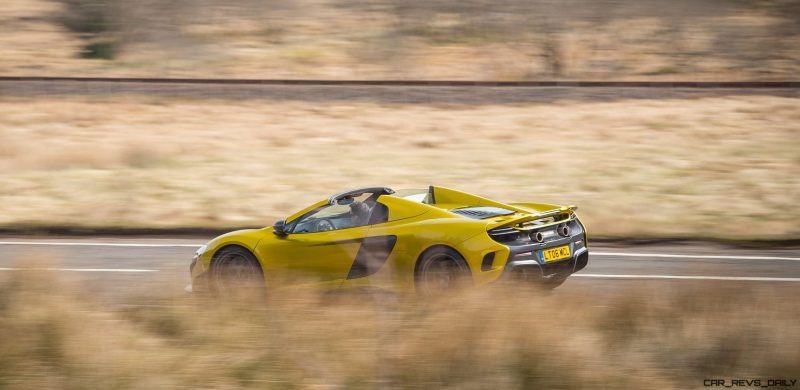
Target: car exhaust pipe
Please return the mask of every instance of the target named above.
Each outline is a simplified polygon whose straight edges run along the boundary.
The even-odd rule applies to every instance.
[[[570,229],[568,225],[564,224],[558,227],[557,230],[560,235],[564,237],[569,237],[570,233]]]
[[[544,240],[544,235],[540,232],[534,232],[536,233],[531,233],[530,238],[531,236],[532,241],[539,243],[542,243]]]

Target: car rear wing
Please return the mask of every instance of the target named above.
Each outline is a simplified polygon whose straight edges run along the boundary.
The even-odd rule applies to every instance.
[[[531,230],[558,224],[572,220],[574,217],[574,212],[579,207],[572,205],[568,206],[563,206],[559,208],[535,214],[524,214],[518,217],[494,223],[487,224],[487,230],[491,230],[500,228],[509,227],[519,230]]]

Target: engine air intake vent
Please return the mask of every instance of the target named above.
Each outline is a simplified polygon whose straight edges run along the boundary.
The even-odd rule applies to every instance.
[[[465,207],[449,210],[452,212],[469,218],[478,219],[484,219],[499,216],[509,215],[515,213],[515,211],[505,209],[496,207]]]

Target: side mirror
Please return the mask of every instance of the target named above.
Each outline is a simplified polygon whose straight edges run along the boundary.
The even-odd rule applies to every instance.
[[[274,223],[273,228],[273,233],[278,236],[282,237],[288,235],[288,233],[284,230],[285,228],[285,220],[279,220]]]

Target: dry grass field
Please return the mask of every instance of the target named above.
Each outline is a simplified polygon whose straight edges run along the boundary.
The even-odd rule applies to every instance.
[[[800,196],[800,114],[797,99],[765,96],[743,96],[663,100],[622,100],[603,102],[560,101],[552,104],[480,105],[395,105],[348,102],[311,103],[258,100],[173,99],[149,97],[122,97],[4,98],[0,98],[0,226],[53,225],[100,227],[205,227],[264,226],[330,194],[362,185],[387,185],[397,188],[418,188],[433,184],[461,189],[504,201],[536,201],[577,205],[592,234],[607,237],[701,237],[745,239],[797,238],[800,233],[800,213],[795,205]]]
[[[387,0],[136,0],[4,0],[0,12],[0,75],[14,75],[283,78],[368,79],[460,79],[483,80],[570,79],[726,80],[795,78],[800,71],[800,1],[795,0],[745,1],[707,0],[674,0],[668,8],[660,0],[576,0],[569,2],[542,0],[465,1]]]
[[[29,272],[10,274],[0,284],[0,386],[5,389],[60,389],[83,388],[142,389],[163,388],[258,389],[404,389],[427,388],[450,389],[579,389],[592,388],[645,389],[702,388],[704,379],[733,378],[796,379],[800,365],[800,305],[776,285],[683,285],[672,290],[637,284],[619,288],[613,297],[598,296],[590,291],[556,292],[549,296],[517,285],[513,291],[497,288],[460,294],[433,302],[373,299],[366,295],[326,296],[311,292],[274,293],[268,300],[224,302],[202,297],[160,295],[143,298],[134,296],[114,306],[96,300],[89,288],[56,279],[55,274]]]
[[[474,94],[467,88],[367,88],[188,85],[96,84],[7,81],[0,88],[0,231],[5,235],[65,230],[116,233],[184,228],[191,232],[265,226],[333,193],[361,186],[423,188],[433,183],[497,199],[575,205],[592,238],[767,240],[800,240],[800,97],[796,90],[665,89],[486,89]],[[510,282],[426,300],[368,292],[274,289],[264,296],[227,299],[181,292],[187,269],[177,256],[191,255],[190,244],[160,252],[113,252],[94,247],[64,252],[38,241],[44,248],[6,242],[0,276],[0,389],[587,389],[680,389],[705,387],[704,379],[800,379],[800,309],[795,278],[758,277],[782,273],[763,263],[735,264],[736,270],[703,280],[690,271],[670,279],[633,279],[633,274],[608,275],[619,279],[578,278],[550,293]],[[537,80],[795,80],[800,72],[800,0],[573,0],[169,0],[2,0],[0,6],[0,76],[85,76],[336,79]],[[730,266],[733,258],[706,263],[680,258],[681,270],[712,272]],[[157,263],[153,268],[85,268],[136,266]]]

